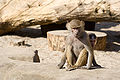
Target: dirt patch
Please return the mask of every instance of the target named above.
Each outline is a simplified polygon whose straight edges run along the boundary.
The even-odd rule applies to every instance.
[[[78,69],[68,72],[70,71],[65,71],[65,69],[57,69],[56,66],[60,60],[61,57],[63,53],[58,51],[51,51],[48,49],[47,40],[46,38],[42,37],[40,36],[42,36],[40,31],[42,31],[37,27],[31,27],[28,29],[26,28],[16,32],[9,35],[0,36],[0,57],[1,55],[0,62],[0,80],[14,80],[12,79],[19,80],[38,80],[42,79],[47,80],[81,80],[79,79],[86,80],[90,80],[88,79],[95,80],[119,80],[120,78],[120,54],[120,27],[119,23],[97,23],[96,26],[96,30],[98,31],[105,32],[108,34],[107,41],[107,46],[106,51],[99,51],[95,50],[95,55],[97,62],[104,68],[89,70]],[[34,53],[35,50],[38,50],[38,54],[40,58],[40,63],[33,63],[32,60]],[[30,45],[32,46],[25,46],[24,45],[18,46],[13,44],[15,44],[19,41],[23,41],[23,40],[27,41],[25,43]]]

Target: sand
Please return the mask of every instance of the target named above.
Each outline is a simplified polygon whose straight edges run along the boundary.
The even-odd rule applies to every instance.
[[[71,71],[67,71],[64,69],[57,69],[56,65],[58,64],[63,53],[59,51],[50,51],[48,47],[47,40],[45,37],[42,37],[41,30],[39,26],[33,26],[19,30],[14,33],[7,34],[2,36],[0,36],[0,57],[1,55],[0,62],[0,80],[120,80],[120,24],[118,23],[113,23],[103,22],[101,23],[97,23],[96,26],[96,30],[99,31],[104,32],[108,34],[107,41],[107,46],[105,51],[99,51],[95,50],[95,57],[97,61],[103,68],[95,69],[90,70],[78,69]],[[39,51],[40,63],[33,63],[33,58],[35,49]],[[23,42],[21,41],[25,41],[25,45],[20,46],[16,45],[18,42]]]

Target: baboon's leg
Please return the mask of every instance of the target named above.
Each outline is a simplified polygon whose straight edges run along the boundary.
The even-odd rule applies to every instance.
[[[87,63],[88,53],[86,49],[84,48],[81,52],[79,56],[78,57],[77,61],[76,61],[75,65],[74,65],[71,67],[75,69],[80,67],[82,66],[85,66]],[[102,66],[98,65],[93,55],[93,59],[92,64],[97,67],[101,67]]]
[[[93,62],[92,60],[93,65],[100,68],[101,66],[97,64],[97,63],[94,56],[93,57]]]
[[[68,45],[67,47],[66,56],[68,65],[72,66],[73,64],[73,55],[72,50],[72,46]]]
[[[75,69],[81,67],[81,66],[85,66],[87,63],[88,54],[87,56],[87,50],[84,48],[80,53],[78,57],[76,63],[71,67]]]
[[[72,46],[69,46],[68,45],[66,54],[67,62],[66,70],[69,71],[73,70],[72,66],[75,64],[77,59],[75,55],[72,50]]]
[[[71,50],[71,46],[68,46],[65,51],[63,56],[62,57],[62,58],[59,64],[58,63],[58,68],[61,69],[64,65],[66,61],[67,58],[67,62],[68,64],[66,65],[71,66],[76,63],[77,58],[75,56],[72,52]]]
[[[83,66],[83,68],[90,69],[92,65],[93,58],[94,54],[93,49],[91,45],[88,37],[85,38],[87,39],[80,40],[83,42],[84,46],[88,53],[88,55],[87,66]]]
[[[87,63],[87,50],[84,48],[80,53],[77,60],[75,64],[75,66],[82,67],[80,66],[85,66]]]

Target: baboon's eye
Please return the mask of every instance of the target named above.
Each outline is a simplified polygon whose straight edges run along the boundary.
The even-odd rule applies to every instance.
[[[75,27],[77,28],[72,28],[75,30],[80,29],[80,27]]]

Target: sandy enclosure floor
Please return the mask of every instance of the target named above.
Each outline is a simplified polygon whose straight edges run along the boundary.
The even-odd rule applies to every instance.
[[[34,26],[22,29],[14,33],[9,34],[1,36],[0,37],[0,57],[1,55],[0,62],[0,80],[81,80],[79,79],[86,80],[120,80],[120,24],[118,23],[109,23],[105,22],[103,23],[97,23],[96,26],[96,30],[99,31],[104,32],[108,34],[107,41],[107,46],[106,51],[96,51],[95,49],[95,55],[97,62],[104,68],[99,69],[87,70],[78,69],[70,72],[63,69],[61,70],[57,69],[56,66],[60,60],[61,56],[62,56],[62,52],[58,51],[51,51],[48,49],[47,40],[46,38],[42,37],[41,32],[41,30],[39,26]],[[41,64],[34,64],[32,61],[35,49],[39,51],[40,63]],[[15,44],[20,41],[24,41],[25,39],[26,46],[19,46]],[[32,74],[32,78],[31,76]]]

